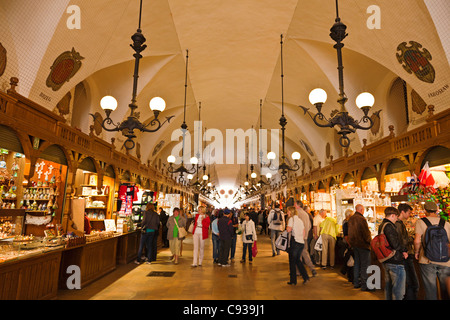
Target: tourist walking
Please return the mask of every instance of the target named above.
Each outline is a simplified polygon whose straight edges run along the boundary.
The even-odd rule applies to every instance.
[[[219,237],[220,241],[219,252],[219,265],[226,267],[231,265],[228,262],[228,258],[230,253],[231,245],[233,236],[235,233],[231,218],[232,212],[229,210],[224,210],[224,214],[218,221]]]
[[[285,228],[285,223],[284,214],[279,208],[279,204],[275,203],[274,207],[275,208],[270,211],[268,218],[268,222],[270,231],[271,242],[272,246],[272,256],[278,255],[280,254],[280,250],[275,246],[275,242],[278,237]]]
[[[311,243],[311,251],[313,263],[319,265],[321,261],[321,257],[322,253],[323,252],[315,250],[315,245],[317,241],[320,236],[320,225],[325,218],[326,216],[326,210],[323,209],[318,212],[317,211],[313,219],[313,239]]]
[[[407,249],[408,257],[405,261],[406,283],[405,295],[404,300],[417,300],[417,296],[419,287],[419,282],[417,274],[415,270],[414,263],[414,240],[412,236],[410,236],[404,223],[406,221],[409,219],[413,209],[408,203],[402,203],[398,205],[398,210],[400,214],[398,219],[396,223],[396,227],[401,237],[403,246]]]
[[[218,263],[219,259],[220,245],[219,233],[218,224],[219,219],[223,216],[223,211],[221,210],[215,210],[215,214],[214,212],[215,217],[212,222],[211,225],[212,242],[213,246],[213,261],[214,263]]]
[[[354,271],[353,282],[354,288],[361,288],[362,291],[373,291],[367,288],[367,280],[368,278],[367,269],[370,264],[370,252],[371,235],[366,218],[364,216],[364,206],[358,203],[355,208],[355,213],[348,219],[348,243],[353,248],[354,256]]]
[[[138,252],[137,258],[135,262],[137,264],[141,264],[141,258],[144,246],[146,247],[147,253],[147,263],[150,264],[154,256],[156,261],[156,254],[157,253],[153,254],[154,247],[153,246],[153,241],[159,229],[160,220],[159,215],[155,212],[155,208],[153,204],[149,203],[146,206],[146,210],[143,215],[143,219],[140,225],[141,227],[141,237]]]
[[[204,244],[209,235],[210,218],[206,214],[206,208],[203,206],[198,206],[198,213],[195,218],[194,222],[193,237],[193,260],[192,267],[202,266],[202,263],[204,255]]]
[[[418,219],[415,226],[415,241],[414,239],[415,256],[419,263],[421,277],[423,281],[425,292],[425,300],[438,300],[438,295],[436,281],[438,279],[441,290],[441,294],[442,299],[449,299],[449,294],[446,282],[450,274],[450,260],[444,261],[437,261],[440,260],[446,260],[446,258],[436,259],[432,253],[435,251],[424,248],[424,239],[428,228],[434,226],[441,225],[439,233],[442,234],[441,240],[445,240],[445,236],[441,233],[442,229],[445,230],[447,244],[447,248],[445,248],[445,243],[428,242],[431,246],[435,245],[448,250],[450,235],[450,224],[441,218],[438,213],[438,207],[436,203],[432,201],[427,201],[424,205],[426,218]],[[445,252],[441,252],[441,256],[445,256]],[[435,227],[433,227],[434,231],[439,230]]]
[[[313,263],[312,263],[307,244],[308,242],[308,236],[312,228],[312,226],[309,214],[303,209],[303,203],[300,201],[296,201],[295,206],[296,209],[298,213],[298,216],[302,221],[304,225],[305,232],[304,245],[305,243],[304,248],[302,252],[301,258],[306,265],[308,266],[311,271],[313,277],[317,275],[317,271],[316,271]]]
[[[287,212],[288,220],[286,230],[291,233],[291,236],[289,252],[289,259],[290,281],[287,283],[290,285],[297,285],[297,269],[298,269],[304,281],[302,282],[305,284],[309,281],[309,277],[303,264],[300,259],[304,247],[305,231],[304,226],[302,220],[298,217],[298,213],[295,207],[287,207]]]
[[[385,296],[386,300],[403,300],[405,293],[406,282],[405,261],[408,256],[406,247],[404,247],[400,234],[395,225],[398,219],[399,213],[398,209],[394,207],[388,207],[384,210],[385,214],[385,217],[379,227],[378,234],[384,234],[391,249],[395,250],[395,254],[389,259],[382,263],[385,271]]]
[[[179,261],[180,252],[181,248],[181,239],[179,236],[179,228],[185,228],[186,224],[186,218],[180,215],[180,209],[176,207],[173,210],[173,214],[168,220],[167,225],[168,229],[168,233],[167,237],[169,241],[169,245],[172,255],[171,260],[177,265]]]
[[[335,248],[337,236],[339,233],[339,227],[335,218],[326,216],[326,211],[322,211],[325,213],[325,219],[321,222],[320,227],[320,235],[322,238],[322,254],[321,267],[325,270],[327,266],[328,257],[330,262],[330,268],[333,269],[335,264]]]
[[[252,254],[252,250],[254,242],[257,240],[257,234],[254,221],[250,219],[250,217],[249,213],[245,213],[245,219],[242,224],[242,233],[243,251],[242,258],[240,262],[245,264],[246,260],[246,253],[248,250],[249,263],[252,263],[253,258]]]

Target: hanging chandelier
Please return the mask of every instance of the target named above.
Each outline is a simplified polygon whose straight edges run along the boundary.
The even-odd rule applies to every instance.
[[[185,140],[185,136],[187,131],[186,116],[186,110],[187,88],[188,64],[188,60],[189,56],[188,54],[188,50],[186,50],[186,65],[185,82],[184,105],[184,115],[183,122],[181,126],[182,134],[182,151],[181,164],[178,168],[174,168],[173,164],[174,164],[177,158],[173,155],[168,156],[167,160],[169,164],[168,171],[170,173],[178,173],[179,175],[177,180],[182,184],[185,180],[184,175],[193,174],[197,172],[197,167],[199,160],[197,157],[192,157],[190,160],[192,166],[188,170],[184,165],[184,156]]]
[[[90,114],[94,120],[99,122],[104,130],[111,132],[120,132],[127,138],[124,143],[124,147],[128,150],[134,149],[135,145],[134,139],[136,138],[134,130],[138,130],[142,132],[157,132],[165,123],[170,121],[174,116],[166,117],[166,121],[162,122],[158,118],[160,113],[164,111],[166,106],[165,101],[160,97],[155,97],[150,101],[149,105],[154,114],[154,118],[150,122],[146,124],[139,121],[140,112],[134,112],[138,107],[136,103],[137,91],[137,86],[139,75],[139,62],[142,57],[141,52],[148,46],[143,44],[146,40],[141,29],[142,4],[142,0],[141,0],[140,5],[138,29],[131,38],[134,42],[130,46],[134,49],[135,53],[133,55],[135,59],[134,75],[131,104],[129,104],[130,114],[127,119],[117,124],[116,125],[110,117],[112,112],[117,108],[118,104],[117,100],[112,96],[109,95],[102,98],[99,104],[106,114],[106,118],[102,121],[92,114]]]
[[[281,163],[277,166],[273,166],[273,160],[275,160],[277,156],[275,152],[272,151],[267,154],[267,157],[270,161],[268,166],[271,170],[280,172],[281,178],[283,182],[287,180],[287,175],[289,171],[298,171],[300,168],[298,161],[301,156],[298,151],[293,152],[291,156],[295,163],[292,166],[285,162],[287,161],[285,154],[285,132],[286,128],[287,120],[284,114],[284,84],[283,61],[283,36],[282,34],[280,42],[281,48],[280,54],[281,60],[280,62],[281,66],[281,86],[282,96],[281,94],[282,102],[282,114],[280,118],[279,123],[281,127],[282,137],[282,151],[280,159]]]
[[[346,32],[347,26],[341,22],[338,9],[338,0],[336,0],[336,17],[334,25],[332,26],[330,36],[336,43],[333,47],[337,50],[339,89],[339,98],[337,101],[340,106],[340,110],[333,110],[328,120],[322,112],[322,108],[327,99],[327,94],[323,89],[319,88],[312,90],[309,96],[309,101],[317,108],[317,113],[313,116],[308,112],[309,108],[301,107],[312,119],[315,124],[320,127],[328,127],[332,128],[336,126],[339,128],[338,134],[341,135],[339,142],[342,147],[349,147],[350,141],[348,134],[355,133],[357,129],[366,130],[371,129],[374,123],[368,113],[371,108],[374,104],[375,100],[372,94],[368,92],[361,93],[356,99],[356,104],[364,113],[363,117],[358,121],[353,118],[346,110],[345,105],[348,99],[344,91],[344,81],[342,57],[342,49],[344,45],[342,42],[348,34]]]

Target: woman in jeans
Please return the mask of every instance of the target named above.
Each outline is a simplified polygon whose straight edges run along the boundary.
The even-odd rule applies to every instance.
[[[241,263],[245,263],[246,259],[246,253],[248,250],[249,262],[250,263],[252,263],[252,250],[253,244],[257,239],[257,235],[255,226],[254,221],[250,219],[249,212],[245,213],[245,219],[242,224],[242,233],[243,251]]]
[[[286,230],[291,233],[291,238],[290,242],[289,255],[290,281],[286,284],[293,285],[297,285],[297,279],[296,266],[304,280],[303,283],[305,284],[309,281],[309,277],[303,264],[300,259],[304,246],[305,231],[303,223],[299,217],[298,218],[298,213],[295,207],[288,207],[287,209],[288,221],[287,225]]]
[[[220,241],[219,236],[218,221],[223,215],[223,211],[221,210],[217,210],[216,208],[215,213],[215,218],[211,224],[211,229],[213,249],[213,257],[214,263],[218,263],[219,257]]]
[[[159,228],[160,220],[159,216],[155,211],[154,204],[148,203],[146,207],[146,210],[143,215],[143,220],[141,223],[141,231],[142,233],[139,246],[137,260],[135,261],[136,265],[141,263],[141,258],[144,246],[145,245],[147,252],[147,263],[150,264],[152,260],[152,256],[156,257],[156,253],[151,252],[154,250],[152,243],[157,234]]]

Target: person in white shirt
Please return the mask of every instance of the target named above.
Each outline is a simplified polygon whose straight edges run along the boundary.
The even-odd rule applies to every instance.
[[[193,243],[194,247],[193,254],[193,262],[192,267],[197,267],[197,260],[198,262],[198,266],[202,265],[204,254],[204,245],[205,241],[208,237],[209,233],[210,219],[206,214],[206,207],[202,206],[198,206],[198,214],[195,218],[193,234]]]
[[[287,284],[292,285],[297,285],[297,275],[296,268],[298,268],[303,279],[304,279],[303,283],[305,284],[309,281],[309,277],[303,264],[300,259],[304,248],[305,242],[305,232],[304,225],[302,221],[298,216],[298,211],[292,206],[287,208],[288,221],[287,225],[286,230],[291,233],[291,236],[289,252],[289,258],[290,280]]]
[[[270,211],[268,218],[269,227],[270,231],[270,235],[271,239],[273,256],[278,255],[280,254],[280,250],[276,248],[275,243],[276,240],[285,228],[284,213],[279,209],[279,205],[280,204],[276,203],[275,208]]]
[[[296,210],[297,208],[299,218],[301,219],[304,225],[305,233],[304,243],[305,245],[301,257],[303,261],[310,269],[313,277],[317,275],[317,271],[316,271],[313,263],[312,263],[307,244],[309,231],[310,231],[312,227],[309,215],[303,208],[303,205],[301,201],[296,201],[295,206]]]
[[[246,253],[248,250],[249,262],[251,265],[252,261],[252,252],[253,244],[257,239],[257,235],[254,221],[250,219],[249,213],[245,213],[245,219],[242,224],[242,235],[243,249],[243,253],[241,263],[245,263],[246,259]]]

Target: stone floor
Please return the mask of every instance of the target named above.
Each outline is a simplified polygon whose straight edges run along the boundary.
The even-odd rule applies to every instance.
[[[145,264],[137,265],[132,262],[126,265],[118,266],[116,270],[80,290],[59,290],[57,299],[64,300],[381,300],[385,297],[383,291],[365,292],[354,288],[339,271],[340,267],[324,270],[316,268],[318,275],[304,285],[300,276],[297,286],[289,286],[288,255],[284,251],[278,256],[272,257],[269,237],[263,234],[258,237],[258,253],[252,264],[240,264],[242,253],[242,241],[238,239],[236,251],[236,258],[230,267],[221,267],[213,263],[211,239],[206,240],[203,266],[195,268],[191,267],[193,251],[192,238],[190,234],[183,242],[182,256],[178,265],[173,264],[169,259],[171,255],[169,249],[160,249],[157,261],[149,265]],[[172,277],[148,277],[151,271],[175,272]]]

